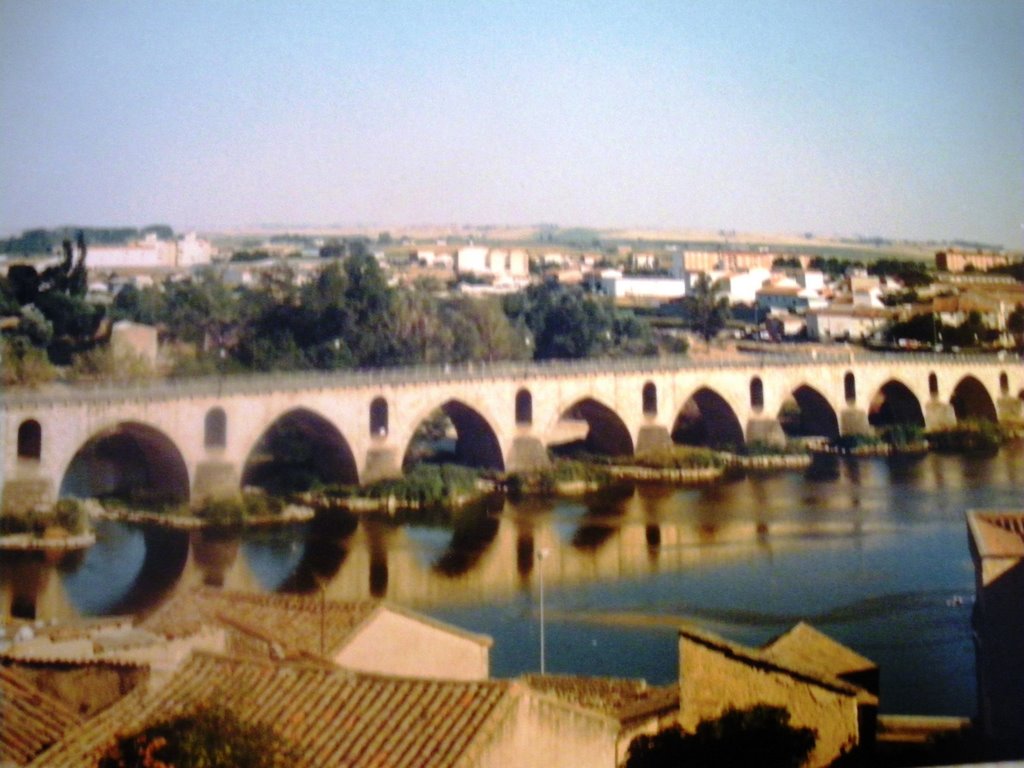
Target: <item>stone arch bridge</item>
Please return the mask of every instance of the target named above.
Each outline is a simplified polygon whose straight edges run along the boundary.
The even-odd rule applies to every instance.
[[[248,484],[256,474],[269,432],[285,427],[309,446],[321,475],[342,482],[365,482],[398,474],[417,427],[439,408],[450,418],[457,432],[455,451],[462,462],[512,472],[547,466],[549,446],[582,440],[589,451],[629,455],[676,441],[720,447],[785,440],[787,434],[834,436],[863,433],[887,424],[911,423],[931,429],[969,419],[1018,422],[1024,410],[1024,366],[1014,357],[871,354],[786,354],[705,362],[684,357],[546,363],[512,363],[318,374],[258,375],[117,386],[63,386],[0,394],[0,475],[3,509],[49,504],[60,495],[103,495],[129,486],[182,500]]]

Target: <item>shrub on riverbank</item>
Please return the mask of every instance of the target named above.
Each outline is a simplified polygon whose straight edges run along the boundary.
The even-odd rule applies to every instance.
[[[449,504],[478,493],[481,472],[471,468],[449,464],[436,465],[432,464],[419,464],[402,477],[385,479],[370,484],[359,490],[358,495],[373,499],[395,499],[400,506],[413,506],[422,507]]]
[[[18,512],[10,512],[0,515],[0,535],[27,534],[37,537],[42,537],[49,531],[58,530],[69,535],[80,535],[89,532],[88,516],[82,504],[76,499],[59,499],[50,510],[29,510]]]
[[[578,485],[586,487],[598,487],[606,485],[613,481],[607,466],[584,460],[554,459],[549,468],[509,475],[506,481],[506,489],[513,496],[526,494],[551,495],[559,493],[560,489],[570,485]]]
[[[655,469],[702,469],[723,467],[724,463],[722,456],[710,448],[682,445],[674,445],[669,448],[659,449],[644,452],[632,457],[619,457],[614,460],[615,464],[621,466],[637,466]]]
[[[997,450],[1007,437],[1004,431],[998,424],[987,421],[965,421],[959,423],[955,426],[928,432],[926,436],[930,445],[936,450],[946,452],[985,452]]]
[[[260,493],[244,493],[237,496],[213,497],[204,499],[190,510],[191,514],[214,526],[230,527],[243,525],[249,520],[256,518],[278,517],[284,509],[284,502],[279,498]]]

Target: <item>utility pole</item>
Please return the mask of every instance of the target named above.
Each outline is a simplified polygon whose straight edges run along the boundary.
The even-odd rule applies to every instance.
[[[549,553],[549,549],[543,548],[538,551],[537,555],[539,576],[540,632],[540,674],[545,675],[545,629],[544,606],[544,561]]]

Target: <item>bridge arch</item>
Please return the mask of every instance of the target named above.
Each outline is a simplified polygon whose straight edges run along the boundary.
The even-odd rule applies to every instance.
[[[21,459],[40,460],[42,451],[42,427],[36,419],[27,419],[19,425],[17,435],[17,457]]]
[[[839,438],[839,422],[835,410],[827,398],[812,386],[802,383],[794,389],[781,406],[778,416],[779,423],[788,437],[801,437],[820,436],[832,440]]]
[[[503,471],[505,464],[500,442],[492,422],[476,408],[459,399],[450,399],[440,404],[423,409],[410,424],[411,429],[403,454],[403,466],[413,458],[410,451],[417,439],[417,431],[430,417],[440,411],[450,421],[456,432],[454,451],[455,462],[468,466]]]
[[[263,432],[249,452],[242,470],[242,485],[260,487],[272,492],[283,492],[307,489],[318,481],[327,484],[354,484],[358,482],[357,464],[349,443],[339,429],[327,418],[312,410],[300,407],[286,411],[276,418]]]
[[[591,395],[576,400],[569,407],[560,409],[559,420],[568,420],[585,421],[589,427],[587,433],[581,442],[586,452],[614,456],[633,455],[635,448],[629,429],[623,420],[613,408]]]
[[[189,473],[181,451],[165,433],[156,427],[139,421],[122,421],[114,424],[95,433],[75,452],[62,476],[59,495],[86,498],[114,497],[133,502],[187,502],[189,498]]]
[[[674,442],[689,445],[701,445],[717,449],[737,449],[745,444],[744,432],[736,413],[726,399],[713,389],[706,387],[700,387],[685,401],[674,422],[671,435]]]
[[[898,379],[890,379],[879,388],[870,402],[868,413],[869,423],[874,427],[882,427],[900,424],[910,424],[921,427],[925,426],[925,418],[919,399],[909,387]]]
[[[962,378],[954,388],[950,400],[958,422],[968,420],[977,420],[994,422],[998,421],[996,407],[986,387],[975,376],[967,375]]]

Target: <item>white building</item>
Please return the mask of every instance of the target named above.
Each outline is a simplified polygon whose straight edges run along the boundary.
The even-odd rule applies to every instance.
[[[101,270],[130,269],[162,269],[185,268],[210,263],[213,249],[209,242],[198,238],[195,233],[189,233],[176,242],[161,241],[155,233],[149,233],[143,240],[123,245],[90,245],[87,254],[87,266],[92,269]]]
[[[618,270],[605,270],[600,273],[600,292],[617,300],[668,300],[680,298],[686,295],[687,281],[682,279],[655,277],[625,276]]]
[[[488,261],[488,251],[487,247],[470,246],[459,249],[456,256],[455,268],[458,273],[485,273],[489,272]]]
[[[756,300],[756,294],[770,278],[770,270],[762,268],[757,268],[744,272],[724,274],[716,286],[716,290],[727,296],[730,304],[753,304]]]

